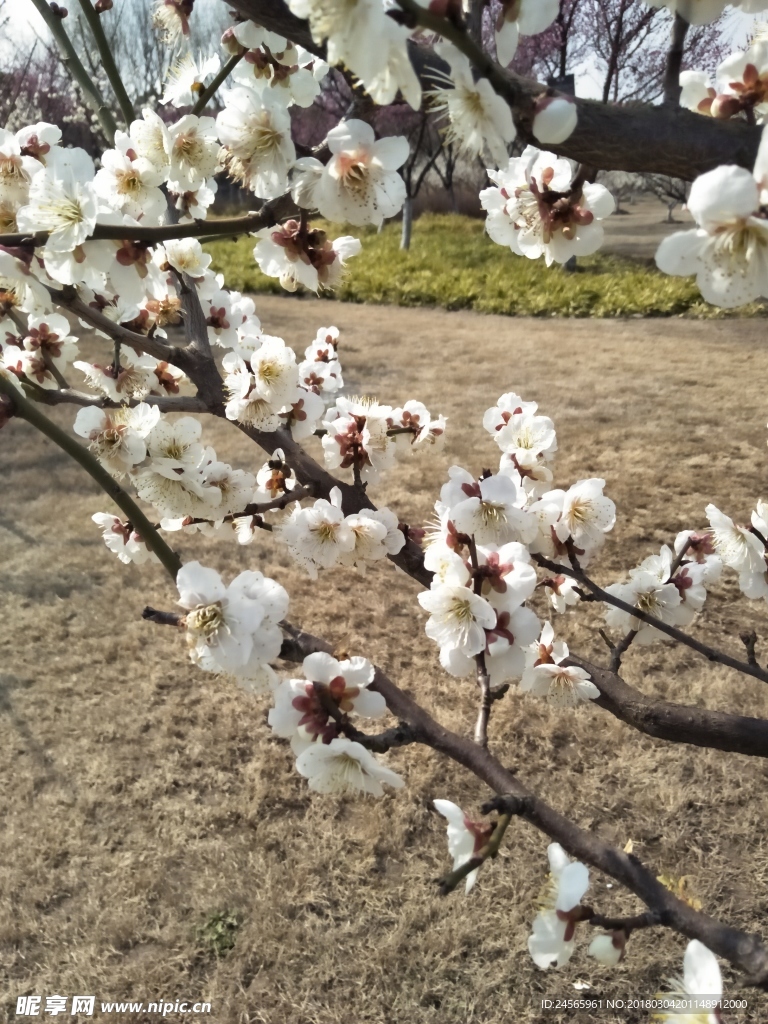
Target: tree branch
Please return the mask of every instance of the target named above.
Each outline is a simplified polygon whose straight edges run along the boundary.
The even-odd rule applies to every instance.
[[[596,599],[625,611],[634,618],[651,625],[674,640],[687,646],[711,661],[722,664],[759,679],[764,682],[768,682],[768,672],[758,666],[741,661],[704,644],[674,627],[650,615],[630,604],[608,593],[587,577],[583,570],[552,561],[539,554],[533,554],[532,558],[539,565],[556,574],[562,574],[575,579],[590,591]]]
[[[297,209],[290,196],[286,195],[264,204],[260,211],[237,217],[203,220],[157,226],[96,224],[92,233],[87,240],[129,240],[157,243],[173,239],[192,237],[199,238],[221,235],[231,237],[257,231],[265,227],[272,227],[284,218],[293,215]],[[43,246],[47,241],[50,234],[46,230],[31,234],[17,233],[0,234],[0,245],[10,248],[26,246]]]
[[[664,105],[675,107],[679,105],[681,90],[679,81],[684,53],[685,39],[690,24],[677,12],[674,17],[671,33],[670,45],[667,54],[663,81]]]
[[[601,696],[590,702],[604,709],[640,732],[663,740],[758,757],[768,757],[768,720],[747,717],[654,699],[647,696],[628,684],[612,670],[597,666],[572,653],[565,662],[586,669]]]
[[[79,0],[80,7],[88,24],[97,46],[101,60],[101,64],[113,90],[122,114],[123,119],[128,130],[135,116],[133,106],[129,98],[117,67],[111,48],[104,32],[99,13],[95,9],[90,0]]]
[[[97,115],[103,131],[110,145],[114,142],[114,136],[117,126],[113,115],[96,85],[82,63],[63,25],[62,19],[54,13],[46,0],[32,0],[32,2],[49,29],[59,49],[62,62],[70,75],[82,92],[85,101]]]
[[[690,907],[659,882],[654,871],[647,868],[634,856],[621,851],[559,813],[524,785],[515,774],[507,769],[486,749],[442,726],[425,710],[377,668],[371,689],[382,694],[391,713],[410,726],[418,741],[445,755],[466,768],[502,797],[524,801],[519,815],[551,839],[561,844],[569,854],[604,872],[633,892],[656,914],[664,925],[691,939],[698,939],[712,951],[748,974],[747,984],[768,990],[768,948],[759,936],[734,928]],[[330,643],[283,623],[289,638],[280,656],[292,660],[300,660],[313,651],[332,652]]]
[[[198,117],[204,110],[208,103],[244,56],[246,51],[241,53],[232,55],[225,63],[207,87],[203,90],[192,108],[191,113]]]
[[[0,375],[0,393],[12,402],[15,414],[39,430],[78,463],[95,481],[125,514],[146,545],[158,558],[174,581],[182,563],[179,557],[167,544],[133,499],[108,472],[88,449],[51,421],[28,399],[19,393],[7,377]]]

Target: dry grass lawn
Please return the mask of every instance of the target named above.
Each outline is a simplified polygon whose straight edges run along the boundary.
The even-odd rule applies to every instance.
[[[682,963],[683,938],[649,930],[633,937],[626,962],[612,972],[587,959],[585,942],[565,970],[541,972],[530,962],[525,943],[546,864],[546,838],[524,823],[512,824],[502,856],[484,870],[472,895],[437,896],[433,880],[449,867],[443,821],[429,809],[433,797],[448,797],[473,810],[489,795],[471,776],[428,752],[411,747],[390,756],[408,786],[378,801],[310,796],[285,745],[266,726],[267,705],[191,667],[181,637],[141,622],[142,606],[172,607],[175,593],[159,569],[120,566],[107,552],[88,517],[111,506],[79,468],[23,423],[13,422],[0,434],[2,616],[0,620],[0,801],[0,1013],[11,1019],[18,994],[95,994],[98,1000],[209,999],[214,1024],[528,1024],[535,1021],[645,1021],[644,1011],[542,1014],[542,997],[579,997],[574,981],[588,982],[592,997],[650,997]],[[451,462],[479,470],[499,454],[481,428],[482,412],[505,390],[516,389],[557,421],[559,438],[556,483],[602,475],[619,508],[619,520],[595,575],[610,582],[681,529],[702,525],[708,500],[742,518],[765,489],[768,353],[761,321],[542,321],[264,297],[257,308],[265,328],[303,349],[321,324],[339,325],[346,383],[396,404],[414,396],[450,418],[445,455],[397,468],[373,494],[413,524],[425,520]],[[764,935],[768,896],[768,762],[650,740],[591,706],[567,715],[512,692],[494,709],[491,744],[505,764],[583,826],[633,850],[660,873],[682,877],[707,911]],[[292,620],[376,661],[453,729],[471,730],[475,711],[474,686],[445,676],[426,637],[415,583],[386,566],[364,578],[339,570],[310,585],[266,535],[249,548],[184,537],[180,553],[218,567],[228,578],[245,567],[262,569],[289,588]],[[627,678],[651,695],[751,715],[768,715],[766,686],[663,644],[627,657]],[[714,590],[696,632],[739,652],[738,629],[754,625],[766,645],[765,606],[738,601],[731,581]],[[260,456],[234,428],[217,421],[203,435],[228,462],[255,470]],[[573,649],[600,659],[599,614],[591,608],[558,624]],[[639,902],[594,873],[590,900],[603,913],[638,912]],[[750,1013],[727,1020],[768,1021],[768,999],[749,991]],[[149,1021],[149,1015],[113,1015],[103,1020]],[[733,973],[725,969],[726,992],[736,993]],[[71,422],[74,413],[54,410],[59,423]]]

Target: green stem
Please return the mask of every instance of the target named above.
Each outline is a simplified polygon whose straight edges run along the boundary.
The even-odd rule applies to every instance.
[[[128,518],[149,549],[156,554],[174,582],[182,564],[179,556],[168,546],[154,526],[132,498],[104,468],[91,452],[45,416],[29,399],[19,392],[7,376],[0,375],[0,393],[11,399],[16,415],[25,420],[40,431],[76,461],[96,482],[115,503]]]
[[[127,131],[135,117],[135,111],[124,86],[108,41],[101,22],[100,16],[93,6],[90,0],[79,0],[80,6],[96,43],[104,70],[111,85],[121,110]]]
[[[232,55],[225,63],[211,82],[200,95],[192,108],[191,113],[194,115],[199,116],[205,108],[216,92],[245,54],[246,50],[243,53]],[[80,0],[81,4],[89,0]]]
[[[98,88],[88,73],[77,54],[60,17],[54,14],[46,0],[31,0],[38,12],[45,22],[58,46],[63,64],[82,91],[86,103],[96,112],[105,135],[110,145],[114,142],[114,135],[117,127],[113,114],[105,102]]]

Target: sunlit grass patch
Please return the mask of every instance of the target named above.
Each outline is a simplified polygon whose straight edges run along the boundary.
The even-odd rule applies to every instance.
[[[344,284],[334,296],[346,301],[415,306],[430,306],[511,315],[594,317],[685,315],[706,318],[730,315],[703,302],[693,279],[664,276],[652,266],[627,258],[602,253],[579,259],[576,273],[518,256],[492,242],[485,233],[483,222],[456,215],[426,214],[415,222],[411,248],[407,253],[400,250],[400,224],[390,223],[379,233],[373,228],[355,229],[328,227],[331,237],[352,231],[363,240],[363,252],[352,260]],[[282,290],[277,279],[264,277],[252,257],[254,239],[247,237],[232,241],[217,241],[208,245],[215,269],[224,273],[227,286],[242,291],[279,294]],[[740,316],[762,315],[765,309],[757,302],[737,311]]]

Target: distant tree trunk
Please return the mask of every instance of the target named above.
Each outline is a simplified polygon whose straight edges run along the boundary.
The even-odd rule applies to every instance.
[[[678,200],[672,200],[667,203],[667,218],[666,222],[671,224],[675,222],[672,215],[674,209],[678,204]]]
[[[402,213],[402,228],[400,250],[409,250],[411,241],[412,225],[412,199],[409,195],[404,202]]]

